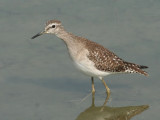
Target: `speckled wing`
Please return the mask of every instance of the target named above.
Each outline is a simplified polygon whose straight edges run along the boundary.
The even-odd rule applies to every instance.
[[[121,59],[116,55],[108,50],[102,46],[98,44],[93,42],[88,42],[90,43],[86,44],[89,51],[89,53],[88,58],[95,63],[95,67],[99,70],[101,71],[116,72],[125,72],[125,68],[124,66],[125,64],[123,60]]]
[[[95,66],[98,70],[108,72],[113,72],[111,73],[117,72],[134,73],[138,73],[142,74],[146,76],[148,76],[147,72],[146,72],[140,69],[148,68],[146,67],[148,66],[143,66],[132,63],[127,62],[123,60],[116,55],[112,52],[108,50],[102,46],[96,43],[91,41],[87,41],[86,44],[87,49],[88,47],[89,53],[88,58],[95,63]]]

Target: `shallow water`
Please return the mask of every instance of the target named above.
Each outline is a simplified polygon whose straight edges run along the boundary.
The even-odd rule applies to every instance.
[[[0,119],[3,120],[54,120],[73,120],[90,119],[113,118],[117,119],[117,115],[121,119],[127,118],[126,112],[131,115],[133,120],[156,120],[160,119],[159,111],[160,97],[159,93],[160,91],[159,71],[160,67],[159,60],[160,62],[160,33],[160,13],[159,11],[160,1],[156,0],[134,0],[130,1],[126,0],[102,0],[101,2],[96,0],[92,1],[54,0],[48,0],[44,1],[40,0],[16,0],[12,1],[8,0],[1,0],[0,3],[0,37],[0,96]],[[77,70],[76,70],[69,57],[64,43],[56,37],[52,35],[44,35],[33,40],[29,39],[34,35],[43,29],[46,21],[52,19],[57,19],[61,20],[64,26],[68,31],[80,36],[85,37],[102,45],[114,52],[120,57],[127,61],[149,66],[149,69],[145,70],[151,75],[148,78],[137,74],[127,74],[111,75],[104,78],[111,90],[111,96],[104,108],[103,112],[99,112],[106,98],[105,90],[101,82],[97,79],[95,79],[95,87],[96,89],[95,100],[92,99],[91,90],[91,84],[90,77],[84,75]],[[149,110],[147,107],[141,105],[149,105]],[[130,113],[135,110],[134,114]]]

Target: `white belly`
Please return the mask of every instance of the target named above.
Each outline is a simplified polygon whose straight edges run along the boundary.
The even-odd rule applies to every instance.
[[[78,52],[76,52],[73,50],[68,49],[71,51],[69,52],[71,57],[75,64],[78,69],[79,69],[84,73],[90,76],[97,77],[103,77],[112,73],[109,72],[104,72],[97,69],[96,68],[94,63],[90,60],[89,59],[87,56],[89,54],[88,50],[84,49]]]
[[[94,63],[88,59],[83,60],[78,62],[75,62],[75,64],[77,67],[79,69],[84,73],[90,76],[96,77],[100,78],[98,77],[103,77],[108,75],[112,73],[108,72],[104,72],[99,70],[95,68]]]

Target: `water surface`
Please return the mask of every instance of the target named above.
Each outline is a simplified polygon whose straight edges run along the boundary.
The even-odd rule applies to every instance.
[[[44,0],[16,0],[12,1],[8,0],[0,0],[0,37],[0,96],[0,119],[5,120],[54,120],[79,120],[84,111],[93,106],[92,105],[91,84],[90,77],[84,75],[77,70],[76,70],[69,57],[65,46],[63,42],[55,36],[51,35],[45,35],[33,40],[29,39],[37,33],[43,30],[46,21],[52,19],[57,19],[61,20],[66,30],[80,36],[82,36],[103,45],[110,50],[115,52],[120,57],[127,61],[149,66],[147,72],[151,75],[147,77],[135,74],[131,74],[111,75],[104,78],[111,90],[111,97],[108,102],[105,109],[111,111],[114,109],[133,110],[138,111],[136,106],[140,106],[144,107],[149,104],[149,109],[136,112],[141,114],[132,116],[132,120],[156,120],[160,119],[159,111],[160,97],[159,93],[160,91],[159,71],[160,67],[159,60],[160,62],[160,33],[160,13],[159,11],[160,1],[156,0],[134,0],[130,1],[126,0],[103,0],[99,1],[95,0],[80,1],[76,0]],[[104,87],[100,81],[96,78],[95,83],[96,92],[94,105],[99,109],[103,105],[106,96]],[[105,115],[111,115],[111,112],[106,112]],[[95,109],[93,112],[98,113]]]

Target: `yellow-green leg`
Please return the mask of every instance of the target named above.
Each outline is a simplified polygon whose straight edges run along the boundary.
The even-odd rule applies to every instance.
[[[94,82],[94,78],[92,77],[91,76],[92,88],[92,94],[96,93],[95,92]]]
[[[106,89],[107,96],[108,100],[110,96],[110,90],[106,83],[105,82],[103,78],[100,78]]]

